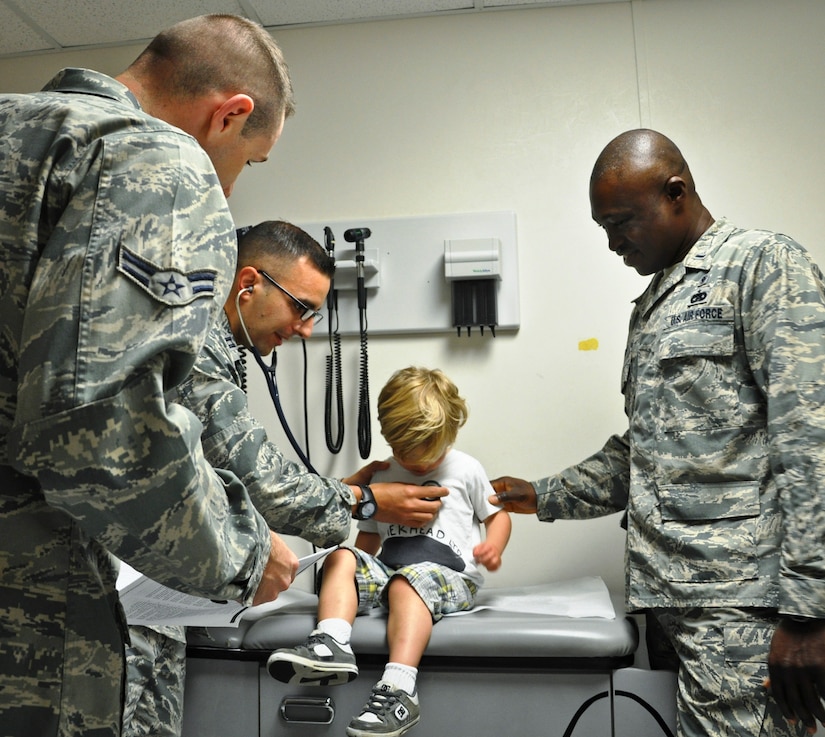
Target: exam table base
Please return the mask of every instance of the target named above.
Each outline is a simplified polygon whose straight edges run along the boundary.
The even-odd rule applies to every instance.
[[[629,667],[605,672],[557,671],[481,666],[475,671],[445,664],[423,662],[418,682],[422,721],[412,730],[421,737],[505,737],[516,734],[532,737],[663,737],[675,734],[675,675]],[[383,664],[361,664],[359,678],[345,685],[330,687],[288,686],[272,679],[260,661],[196,656],[188,658],[183,737],[342,737],[351,717],[359,712],[383,669]]]
[[[673,674],[632,667],[639,641],[637,626],[622,614],[620,601],[615,602],[616,619],[582,619],[489,611],[442,619],[435,627],[417,677],[422,719],[409,735],[419,737],[666,737],[675,733],[675,682]],[[297,601],[277,613],[233,629],[189,630],[183,737],[342,737],[351,718],[360,712],[387,659],[385,617],[361,616],[354,623],[352,641],[360,672],[356,680],[340,686],[290,686],[271,679],[264,665],[271,650],[301,642],[315,625],[317,598]]]

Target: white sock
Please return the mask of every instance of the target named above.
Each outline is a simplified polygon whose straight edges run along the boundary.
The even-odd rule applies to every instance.
[[[411,695],[415,694],[418,669],[414,667],[406,665],[400,663],[388,662],[385,667],[381,680],[390,684],[397,689],[400,689]]]
[[[402,690],[411,696],[414,702],[418,704],[418,699],[415,693],[417,674],[417,668],[398,663],[389,662],[386,666],[381,678],[374,688],[381,686],[380,690]],[[372,723],[379,723],[379,718],[369,710],[362,712],[357,718],[363,722]]]
[[[317,629],[324,633],[329,635],[335,639],[340,645],[348,645],[351,638],[352,628],[352,624],[345,619],[337,618],[329,618],[318,622]]]

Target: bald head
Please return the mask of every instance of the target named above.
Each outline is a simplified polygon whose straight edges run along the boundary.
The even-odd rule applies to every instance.
[[[591,184],[607,176],[619,181],[642,175],[646,175],[665,182],[672,176],[680,176],[691,190],[696,189],[688,166],[680,150],[670,139],[658,132],[647,129],[635,129],[621,134],[608,143],[596,161],[591,176]]]
[[[590,187],[591,210],[594,221],[606,231],[609,248],[623,258],[624,262],[644,276],[664,269],[683,259],[691,247],[712,223],[713,219],[698,197],[690,170],[682,154],[672,141],[658,132],[646,129],[626,131],[612,140],[599,155],[591,174]]]

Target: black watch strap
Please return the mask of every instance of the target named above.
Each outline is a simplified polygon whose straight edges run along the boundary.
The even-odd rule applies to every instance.
[[[374,494],[369,485],[358,484],[361,491],[361,500],[357,503],[355,512],[353,514],[354,518],[360,520],[367,520],[372,518],[377,511],[377,505]]]

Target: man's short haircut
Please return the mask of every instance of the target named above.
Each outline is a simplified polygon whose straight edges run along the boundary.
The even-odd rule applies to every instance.
[[[664,180],[674,175],[682,175],[691,190],[694,186],[691,173],[681,152],[672,140],[660,133],[649,129],[633,129],[620,134],[607,144],[597,159],[591,174],[591,185],[608,176],[612,176],[621,179],[641,171],[655,172],[658,178]]]
[[[163,87],[158,90],[168,97],[194,98],[213,92],[250,95],[255,106],[245,124],[243,133],[246,137],[273,130],[281,117],[288,118],[294,111],[293,91],[288,69],[281,50],[269,33],[260,25],[240,16],[225,14],[211,14],[185,20],[159,33],[131,65],[151,75]]]
[[[335,263],[322,246],[311,236],[301,228],[287,221],[265,221],[250,228],[239,229],[238,260],[237,269],[247,266],[261,268],[264,263],[274,265],[273,270],[282,267],[288,268],[292,263],[304,256],[321,273],[331,279],[334,274]]]
[[[408,367],[395,372],[382,389],[378,398],[378,418],[383,436],[397,457],[403,459],[411,458],[420,463],[431,463],[439,459],[455,441],[459,430],[466,422],[468,410],[465,400],[461,397],[455,384],[440,370],[417,367]]]

